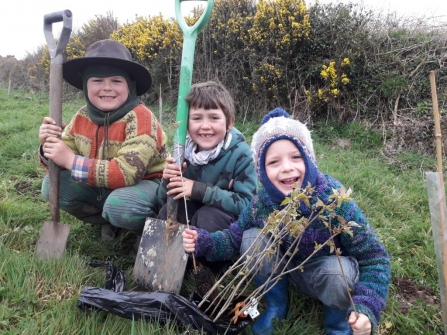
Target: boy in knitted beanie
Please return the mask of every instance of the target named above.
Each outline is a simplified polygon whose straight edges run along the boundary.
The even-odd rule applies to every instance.
[[[372,334],[377,328],[382,310],[385,308],[390,279],[390,262],[388,254],[380,242],[355,201],[351,200],[342,203],[335,211],[347,222],[353,221],[358,224],[351,228],[352,236],[345,232],[334,237],[332,246],[326,245],[312,256],[304,265],[302,270],[296,270],[282,276],[279,281],[268,283],[264,297],[267,301],[267,308],[255,321],[252,330],[255,335],[272,334],[274,329],[272,319],[286,319],[288,308],[288,284],[289,280],[302,293],[322,302],[324,313],[324,327],[327,334],[332,335],[358,334],[365,335]],[[292,191],[294,187],[301,189],[310,184],[314,190],[309,204],[300,203],[299,215],[310,219],[313,205],[320,201],[327,205],[332,202],[331,196],[335,190],[340,190],[343,186],[339,181],[320,171],[317,166],[310,133],[304,124],[290,118],[284,110],[277,108],[266,115],[259,130],[254,134],[251,147],[257,171],[261,184],[256,195],[234,223],[225,232],[209,233],[200,229],[187,229],[183,234],[183,242],[186,251],[211,260],[222,260],[231,258],[238,254],[249,256],[269,247],[269,237],[260,232],[272,211],[284,209],[283,201]],[[311,222],[300,236],[299,251],[284,264],[286,270],[295,268],[315,252],[315,245],[322,245],[331,238],[331,231],[318,219]],[[276,258],[266,258],[262,261],[260,269],[251,268],[255,285],[259,287],[266,283],[269,277],[274,276],[279,270],[274,271]],[[330,220],[331,228],[339,227],[340,223],[337,217]],[[338,257],[330,250],[334,247],[339,249],[342,256]],[[290,235],[283,242],[290,245]],[[350,299],[346,285],[349,286],[352,303]]]

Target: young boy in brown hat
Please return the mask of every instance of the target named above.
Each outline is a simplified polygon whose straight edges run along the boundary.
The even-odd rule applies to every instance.
[[[39,153],[40,162],[46,167],[49,158],[62,168],[60,186],[60,208],[84,222],[102,226],[101,235],[103,241],[112,238],[117,226],[140,234],[144,226],[146,217],[157,217],[156,191],[167,159],[166,136],[153,113],[141,103],[139,97],[148,91],[151,85],[151,75],[145,67],[133,61],[130,51],[121,43],[111,40],[102,40],[92,44],[86,51],[85,57],[73,59],[63,63],[63,77],[71,85],[83,91],[86,105],[79,109],[65,129],[58,127],[50,117],[45,117],[39,131],[40,148]],[[43,179],[42,193],[45,200],[49,202],[49,175]]]

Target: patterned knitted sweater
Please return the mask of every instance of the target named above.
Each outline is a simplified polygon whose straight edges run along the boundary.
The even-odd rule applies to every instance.
[[[167,157],[166,136],[156,118],[150,110],[144,105],[140,104],[121,118],[108,126],[108,143],[106,152],[103,153],[104,127],[96,125],[88,117],[86,107],[81,108],[74,116],[71,121],[65,128],[62,134],[62,139],[76,155],[71,175],[74,181],[82,182],[95,187],[104,187],[112,189],[132,185],[143,179],[161,178]],[[42,154],[41,149],[39,157],[42,165],[46,166],[48,161]]]
[[[336,211],[338,215],[342,216],[347,222],[354,221],[360,226],[353,228],[353,237],[345,233],[338,235],[334,240],[336,248],[340,248],[342,256],[352,256],[357,260],[359,267],[359,282],[351,293],[357,311],[365,314],[369,317],[374,331],[379,323],[381,310],[385,309],[390,279],[390,260],[387,252],[379,241],[373,229],[369,224],[355,201],[344,202]],[[239,250],[241,243],[243,232],[253,227],[263,227],[265,220],[271,212],[281,208],[272,202],[264,188],[262,186],[257,195],[252,200],[250,206],[244,209],[237,222],[233,223],[228,230],[211,233],[197,228],[199,235],[196,246],[195,255],[199,257],[205,257],[211,261],[231,259],[239,256]],[[296,261],[301,262],[315,251],[315,243],[322,244],[329,239],[329,231],[318,219],[308,226],[303,235],[300,243]],[[331,202],[329,196],[333,193],[331,189],[340,189],[343,185],[335,179],[318,171],[314,196],[311,200],[311,206],[316,203],[317,197],[327,204]],[[330,256],[330,249],[327,245],[312,257]],[[310,217],[310,208],[301,205],[301,212],[305,217]],[[339,225],[338,220],[330,220],[333,227]]]

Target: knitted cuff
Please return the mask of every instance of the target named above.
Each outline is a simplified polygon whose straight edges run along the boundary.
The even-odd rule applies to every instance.
[[[355,307],[357,312],[360,313],[365,314],[369,319],[371,323],[371,328],[372,326],[371,333],[372,335],[376,333],[378,326],[378,322],[381,320],[377,320],[375,315],[374,315],[370,309],[365,306],[359,305],[356,304]],[[348,317],[354,310],[351,306],[348,310]]]
[[[39,147],[39,158],[42,164],[45,164],[43,165],[48,166],[49,162],[49,160],[44,156],[43,147],[41,144]]]
[[[196,257],[205,257],[210,254],[214,253],[214,248],[213,241],[211,237],[209,232],[203,229],[194,227],[191,229],[194,229],[198,232],[198,236],[194,253]]]

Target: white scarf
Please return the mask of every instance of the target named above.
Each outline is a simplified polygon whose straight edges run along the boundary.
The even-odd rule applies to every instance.
[[[231,141],[232,137],[231,131],[229,132],[224,140],[220,142],[217,146],[209,150],[204,150],[196,152],[197,148],[197,144],[191,139],[190,135],[186,135],[185,152],[185,157],[191,164],[195,166],[200,165],[204,165],[213,160],[218,156],[225,142],[225,149],[227,149]]]

